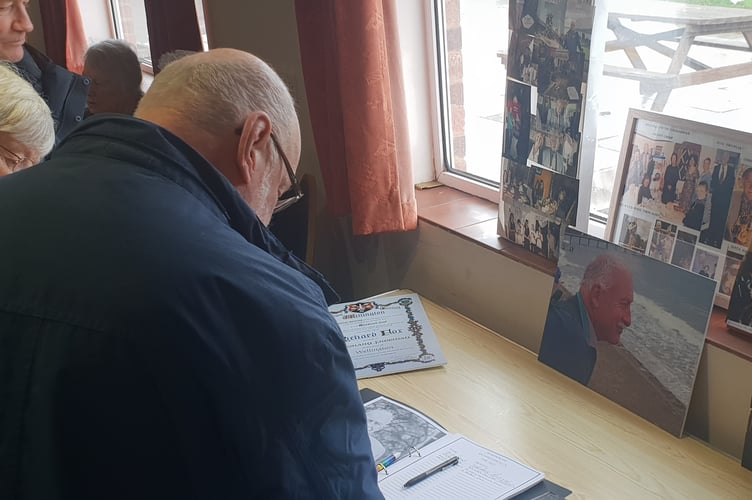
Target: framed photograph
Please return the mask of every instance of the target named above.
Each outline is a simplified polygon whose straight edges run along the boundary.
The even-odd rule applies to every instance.
[[[605,239],[660,260],[718,281],[715,305],[727,308],[736,273],[747,248],[752,242],[752,134],[668,116],[659,113],[631,109],[626,124],[622,149],[616,175]]]
[[[645,255],[616,244],[567,228],[561,238],[558,266],[539,352],[539,360],[678,437],[682,435],[714,300],[715,281],[669,262],[675,258],[685,262],[690,258],[686,246],[696,235],[660,223],[662,231],[653,230],[654,234],[671,241],[671,250],[666,253],[667,263]]]

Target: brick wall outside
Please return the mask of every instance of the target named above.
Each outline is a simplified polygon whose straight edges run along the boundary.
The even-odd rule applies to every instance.
[[[458,170],[466,171],[465,157],[465,122],[462,51],[462,35],[460,23],[460,6],[461,0],[445,0],[446,46],[450,107],[452,143],[453,149],[453,167]]]

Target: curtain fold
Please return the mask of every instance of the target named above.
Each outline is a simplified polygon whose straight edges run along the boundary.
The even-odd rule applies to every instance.
[[[295,4],[304,77],[314,135],[326,193],[328,211],[335,216],[352,214],[353,234],[360,235],[411,230],[417,228],[417,212],[414,193],[401,62],[395,0],[322,0],[315,2],[296,0]]]
[[[78,0],[66,0],[66,66],[68,70],[80,74],[82,73],[83,69],[84,58],[88,45],[85,33],[84,26],[79,7]]]
[[[157,66],[160,57],[165,53],[177,50],[202,51],[203,49],[194,0],[144,0],[146,13],[152,63],[155,74],[160,70]]]

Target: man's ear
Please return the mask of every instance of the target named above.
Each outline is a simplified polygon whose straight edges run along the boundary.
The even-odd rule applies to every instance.
[[[241,128],[236,160],[241,180],[246,184],[250,183],[250,179],[258,165],[258,157],[259,151],[266,143],[270,139],[271,127],[270,119],[266,113],[261,111],[257,111],[249,114],[246,118]]]

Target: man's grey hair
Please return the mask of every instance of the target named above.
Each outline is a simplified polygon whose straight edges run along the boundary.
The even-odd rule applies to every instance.
[[[617,271],[623,271],[630,272],[629,268],[622,260],[611,254],[605,253],[600,255],[591,261],[586,268],[583,277],[581,281],[580,288],[590,291],[594,286],[599,285],[602,289],[607,289],[614,285],[613,279],[614,275]]]
[[[85,66],[98,70],[111,76],[113,81],[120,85],[126,92],[133,92],[135,96],[141,94],[142,73],[141,66],[137,54],[127,42],[117,39],[107,39],[94,44],[87,49],[85,56]]]
[[[43,156],[47,155],[53,147],[55,142],[55,132],[53,119],[50,109],[44,100],[29,83],[14,70],[12,66],[5,63],[0,63],[0,119],[0,132],[4,132],[20,143]]]
[[[255,57],[213,60],[200,54],[183,57],[167,65],[157,76],[138,107],[165,110],[195,126],[204,132],[216,136],[224,135],[241,126],[250,112],[264,111],[270,118],[273,130],[283,143],[288,143],[298,131],[297,118],[294,101],[286,85],[275,71],[263,61]]]

